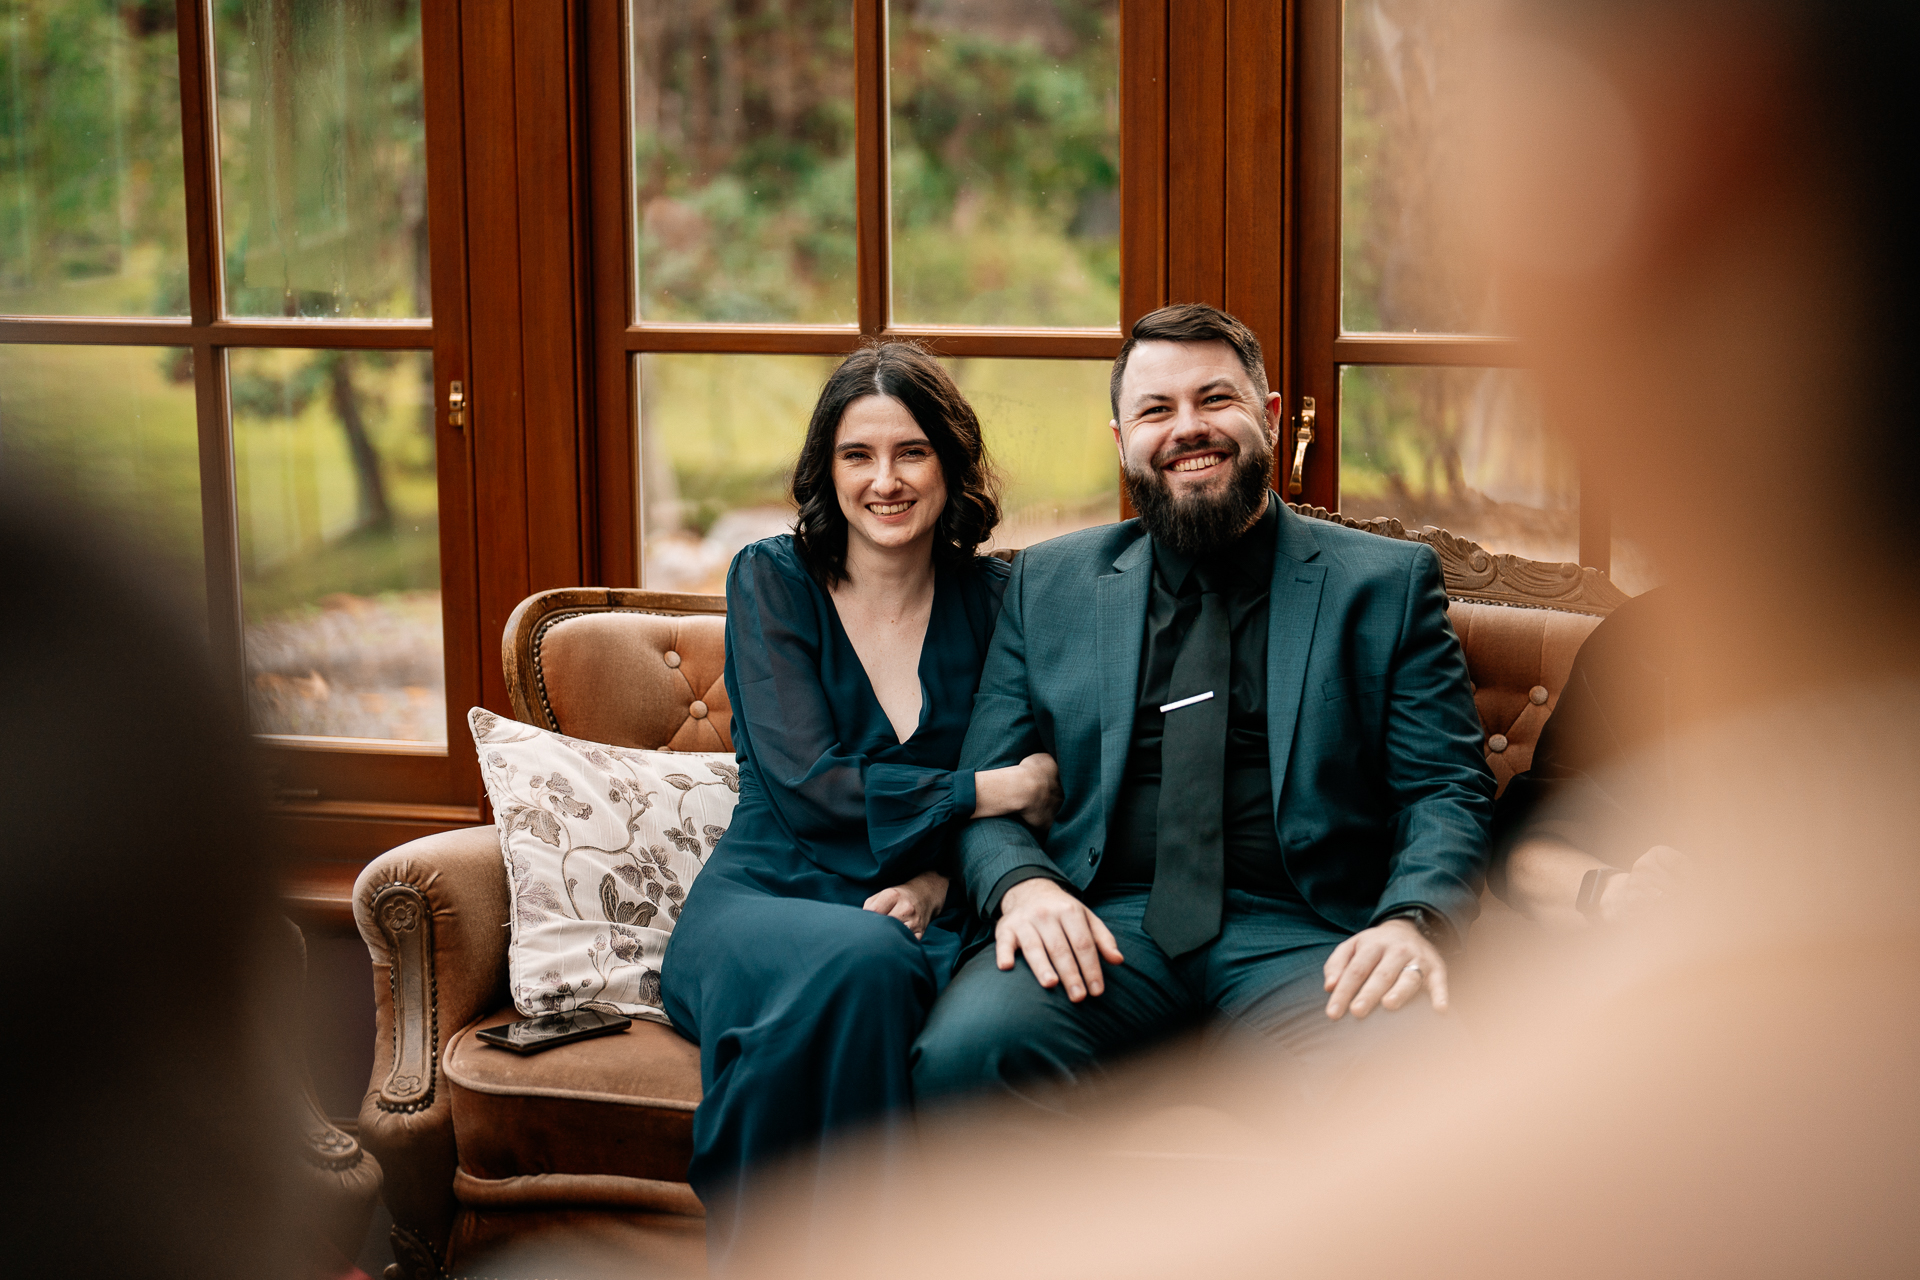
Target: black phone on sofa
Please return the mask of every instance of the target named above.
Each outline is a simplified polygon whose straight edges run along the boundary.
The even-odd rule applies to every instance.
[[[532,1053],[584,1039],[626,1030],[634,1020],[624,1015],[586,1008],[570,1011],[552,1013],[480,1030],[477,1035],[482,1041],[518,1053]]]

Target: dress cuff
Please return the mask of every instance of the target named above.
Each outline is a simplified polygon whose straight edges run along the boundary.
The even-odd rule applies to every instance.
[[[955,819],[969,818],[973,805],[973,775],[907,765],[879,764],[868,767],[865,775],[866,811],[870,848],[883,863],[914,846]]]
[[[953,775],[952,794],[953,816],[957,818],[971,818],[977,806],[976,775],[973,771],[956,771]]]
[[[982,918],[990,922],[997,916],[1000,904],[1006,892],[1019,883],[1030,879],[1046,878],[1071,889],[1069,882],[1052,868],[1036,864],[1027,864],[1008,871],[996,882],[982,903]]]

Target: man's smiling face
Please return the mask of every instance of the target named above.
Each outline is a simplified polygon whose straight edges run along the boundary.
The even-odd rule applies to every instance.
[[[1262,511],[1281,409],[1278,394],[1261,396],[1230,346],[1223,342],[1189,343],[1149,340],[1135,346],[1125,368],[1119,398],[1120,417],[1112,425],[1131,496],[1153,535],[1191,552],[1235,537]]]

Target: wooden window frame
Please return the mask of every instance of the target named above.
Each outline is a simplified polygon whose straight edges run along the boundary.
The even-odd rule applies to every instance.
[[[1303,501],[1337,511],[1340,505],[1340,370],[1347,366],[1481,367],[1512,368],[1522,365],[1519,344],[1511,339],[1480,335],[1349,332],[1343,329],[1341,307],[1342,106],[1344,58],[1344,0],[1293,0],[1297,55],[1290,60],[1296,75],[1295,183],[1293,253],[1298,284],[1288,352],[1287,405],[1290,417],[1297,414],[1304,396],[1316,401],[1316,437],[1305,466]],[[1578,502],[1578,563],[1608,572],[1611,552],[1610,504],[1589,467],[1581,465]]]
[[[853,0],[857,277],[857,323],[845,325],[654,322],[640,315],[631,282],[637,278],[634,258],[626,4],[594,4],[585,11],[592,222],[596,491],[600,565],[608,586],[640,584],[637,381],[635,356],[651,353],[845,355],[869,339],[917,339],[938,355],[949,357],[1112,360],[1118,353],[1126,325],[1165,301],[1168,0],[1119,0],[1121,314],[1111,328],[913,325],[896,323],[892,313],[887,0]]]
[[[913,338],[952,358],[1112,359],[1135,319],[1168,302],[1209,302],[1246,320],[1265,344],[1268,381],[1294,411],[1305,394],[1317,398],[1319,436],[1307,455],[1303,501],[1336,509],[1339,501],[1339,369],[1344,365],[1514,365],[1515,344],[1490,338],[1342,333],[1339,316],[1341,0],[1120,0],[1120,315],[1114,329],[904,325],[891,314],[886,0],[851,0],[855,60],[857,323],[846,325],[663,323],[635,315],[625,5],[616,0],[430,0],[422,5],[433,318],[420,321],[312,322],[223,317],[209,0],[177,0],[191,312],[183,319],[0,317],[0,342],[191,347],[194,354],[210,632],[217,662],[236,687],[244,672],[234,479],[224,362],[229,349],[279,346],[432,351],[436,405],[456,378],[467,385],[466,429],[437,428],[444,634],[450,747],[331,739],[259,739],[283,798],[278,836],[297,858],[332,862],[335,880],[393,843],[484,816],[479,774],[458,709],[477,704],[505,714],[510,706],[494,647],[513,608],[532,591],[561,586],[639,586],[641,568],[636,355],[653,352],[842,355],[869,338]],[[1606,501],[1582,475],[1580,561],[1606,569],[1610,537]]]
[[[422,6],[433,319],[320,321],[237,318],[225,316],[213,31],[210,0],[177,0],[176,11],[189,298],[188,316],[159,318],[0,316],[0,344],[168,347],[191,349],[193,359],[208,630],[213,667],[234,695],[244,698],[244,626],[227,356],[232,350],[266,348],[415,351],[431,353],[435,404],[444,404],[449,382],[465,376],[463,213],[458,111],[459,43],[455,10],[431,3]],[[310,830],[321,848],[363,844],[364,824],[373,821],[383,832],[476,819],[478,771],[470,752],[449,752],[447,745],[279,735],[255,735],[283,816],[320,816],[328,825]],[[464,728],[459,698],[477,685],[480,645],[474,620],[473,541],[469,438],[435,414],[444,657],[447,681],[449,742]]]

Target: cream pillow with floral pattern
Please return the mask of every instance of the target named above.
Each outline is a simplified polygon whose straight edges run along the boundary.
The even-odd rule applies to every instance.
[[[509,975],[515,1007],[526,1016],[590,1006],[665,1023],[660,994],[659,963],[687,890],[731,820],[739,792],[739,774],[732,755],[636,750],[589,742],[522,724],[474,707],[468,717],[501,840],[511,889]]]

